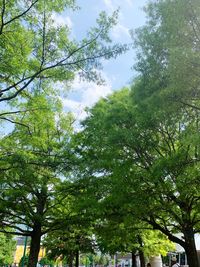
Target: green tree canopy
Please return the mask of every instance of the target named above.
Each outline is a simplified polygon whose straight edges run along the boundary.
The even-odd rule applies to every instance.
[[[167,107],[169,102],[172,110],[172,103],[175,109],[186,106],[199,109],[199,56],[199,47],[200,43],[199,38],[200,34],[199,30],[200,8],[198,0],[166,0],[162,1],[150,1],[145,9],[147,16],[147,20],[146,25],[136,30],[133,35],[138,53],[135,68],[139,73],[140,78],[138,90],[135,90],[135,96],[138,101],[148,98]]]
[[[78,226],[72,223],[64,228],[64,227],[59,230],[52,232],[48,234],[43,242],[46,250],[47,256],[49,259],[66,261],[72,267],[75,258],[75,266],[79,267],[79,256],[81,252],[81,254],[90,253],[94,253],[95,249],[95,241],[92,236],[92,233],[90,229],[84,228],[84,223]]]
[[[62,82],[68,82],[73,79],[74,75],[78,74],[82,77],[96,81],[99,76],[97,70],[101,65],[101,58],[107,59],[117,56],[126,50],[127,46],[116,44],[111,45],[111,40],[109,36],[109,30],[117,23],[117,12],[114,12],[112,16],[108,17],[105,12],[102,12],[97,20],[97,25],[89,30],[86,36],[80,41],[73,40],[70,36],[70,30],[68,26],[61,26],[56,24],[55,20],[57,15],[71,8],[76,9],[75,0],[62,1],[62,0],[51,1],[47,0],[42,1],[40,0],[22,1],[24,2],[2,0],[0,3],[0,40],[1,54],[0,101],[8,101],[16,98],[24,97],[32,93],[39,85],[41,90],[41,82],[48,83],[59,81]]]
[[[31,236],[31,240],[29,262],[29,266],[35,266],[39,252],[41,236],[52,230],[57,229],[60,222],[56,215],[58,206],[62,205],[62,199],[69,197],[65,195],[64,197],[59,194],[59,190],[63,175],[71,170],[70,159],[69,152],[67,148],[72,132],[72,116],[69,114],[63,114],[59,102],[53,102],[43,94],[36,95],[29,100],[28,105],[32,112],[25,113],[16,126],[12,133],[2,138],[0,145],[1,161],[0,169],[1,169],[0,179],[1,191],[0,196],[1,232],[8,232],[19,235]],[[26,103],[21,104],[26,107]],[[42,109],[38,108],[42,105]],[[8,227],[11,228],[10,232]]]
[[[190,110],[186,113],[179,113],[169,114],[163,110],[156,114],[154,106],[150,105],[135,104],[128,89],[124,89],[103,100],[100,100],[95,107],[90,110],[90,115],[83,124],[85,128],[83,132],[79,134],[82,139],[82,152],[80,154],[87,162],[86,174],[92,176],[94,180],[104,179],[105,183],[110,184],[102,198],[108,198],[112,196],[111,200],[115,203],[117,211],[124,208],[124,212],[132,214],[133,218],[139,219],[146,222],[154,228],[159,230],[166,234],[171,241],[176,242],[183,246],[188,257],[188,262],[192,262],[197,265],[196,250],[194,240],[194,233],[199,232],[199,180],[198,176],[199,162],[199,134],[198,136],[199,128],[198,124],[199,118],[199,114],[194,110]],[[174,233],[182,232],[184,238],[178,238]],[[123,201],[121,206],[119,199],[123,195]]]
[[[16,247],[16,242],[13,238],[13,236],[8,234],[0,233],[0,266],[9,265],[13,263],[13,255],[15,251]]]

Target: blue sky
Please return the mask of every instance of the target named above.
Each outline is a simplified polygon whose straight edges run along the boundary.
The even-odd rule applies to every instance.
[[[118,25],[111,31],[111,37],[113,42],[130,43],[132,42],[129,32],[130,29],[135,29],[145,24],[145,14],[141,8],[146,4],[147,0],[77,0],[77,4],[81,8],[75,12],[69,11],[62,16],[58,16],[55,18],[57,22],[67,24],[71,29],[72,36],[77,39],[83,38],[91,26],[94,26],[99,13],[104,10],[110,15],[116,9],[120,8]],[[78,120],[83,119],[85,116],[84,108],[87,106],[91,107],[100,98],[112,93],[113,90],[119,89],[129,84],[135,73],[130,69],[134,65],[135,57],[135,52],[133,49],[128,52],[120,56],[116,59],[112,59],[108,61],[104,61],[102,75],[106,81],[106,85],[98,85],[94,83],[84,82],[80,82],[78,78],[73,82],[71,91],[63,101],[65,109],[73,111]]]

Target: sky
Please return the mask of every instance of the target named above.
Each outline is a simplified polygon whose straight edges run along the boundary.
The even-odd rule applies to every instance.
[[[129,31],[144,25],[145,21],[145,14],[142,8],[146,5],[147,0],[77,0],[77,4],[81,8],[74,12],[72,11],[56,17],[56,23],[61,24],[67,24],[71,29],[71,35],[78,40],[85,36],[87,31],[94,25],[99,13],[105,10],[107,14],[112,14],[113,11],[120,8],[118,24],[113,28],[110,35],[113,41],[119,43],[131,43],[132,41]],[[116,59],[112,59],[108,61],[103,61],[103,66],[102,75],[106,81],[106,85],[98,85],[92,82],[81,81],[77,78],[73,81],[69,94],[63,99],[62,99],[65,110],[69,110],[73,112],[77,120],[83,120],[86,116],[85,107],[90,107],[96,103],[100,97],[104,97],[112,93],[112,92],[130,84],[131,80],[135,74],[131,68],[134,64],[135,60],[135,51],[132,49],[125,54],[121,55]]]

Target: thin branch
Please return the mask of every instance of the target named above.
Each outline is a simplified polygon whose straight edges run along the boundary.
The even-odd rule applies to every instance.
[[[188,102],[180,101],[181,104],[182,102],[182,104],[197,110],[200,110],[200,107],[196,106],[192,104],[186,103]]]
[[[1,22],[0,33],[1,35],[3,30],[4,24],[4,20],[5,6],[5,0],[3,0],[2,3],[2,7],[1,18]]]
[[[14,87],[16,87],[21,84],[21,83],[26,81],[27,80],[32,78],[35,74],[32,75],[27,77],[24,77],[24,74],[23,77],[23,78],[17,82],[15,83],[14,83],[6,88],[5,89],[1,89],[0,93],[2,94],[3,93],[7,91],[8,91]],[[37,72],[37,74],[36,77],[38,74]],[[1,98],[0,100],[1,102]]]
[[[75,49],[71,52],[69,54],[63,61],[66,61],[68,59],[74,54],[86,47],[93,43],[98,39],[100,35],[103,31],[103,27],[96,36],[92,39],[87,42],[76,49]]]
[[[20,112],[20,110],[8,112],[0,113],[0,116],[10,115],[23,113],[35,111],[40,110],[49,110],[46,108],[36,108],[34,109],[21,110]]]
[[[27,235],[27,230],[23,230],[23,229],[17,226],[13,223],[11,227],[11,224],[5,222],[1,222],[0,225],[4,227],[8,227],[13,228],[21,232],[20,233],[20,234],[24,233],[24,235]],[[0,231],[1,232],[5,232],[5,231],[1,226]],[[31,232],[30,230],[29,234]]]
[[[10,122],[14,124],[16,124],[27,128],[30,135],[31,135],[31,132],[29,126],[23,123],[18,122],[7,118],[5,117],[1,117],[0,115],[0,119],[3,120]]]
[[[46,32],[46,14],[44,9],[43,18],[43,22],[42,37],[42,55],[40,69],[42,69],[43,64],[44,66],[45,58],[45,48]]]
[[[19,14],[8,21],[4,23],[4,26],[14,21],[15,20],[16,20],[23,16],[27,13],[28,13],[28,11],[40,0],[35,0],[30,6],[30,7],[25,10],[25,11],[20,14]]]
[[[96,56],[87,57],[79,59],[80,60],[65,63],[61,64],[59,64],[59,66],[74,65],[76,65],[85,61],[89,61],[92,60],[111,55],[113,53],[118,52],[118,50],[114,50],[112,51],[106,52],[101,54],[101,53]]]
[[[96,37],[74,50],[70,53],[69,53],[67,57],[61,60],[50,66],[44,67],[46,68],[41,69],[35,73],[33,75],[22,79],[16,83],[0,91],[1,93],[9,90],[23,82],[27,80],[29,80],[23,86],[12,95],[7,97],[4,97],[0,99],[0,102],[13,99],[14,98],[21,92],[37,77],[42,73],[45,71],[58,67],[69,66],[74,65],[78,65],[78,64],[83,62],[92,60],[107,56],[108,56],[114,53],[119,52],[119,50],[115,50],[106,52],[101,54],[101,53],[96,56],[86,57],[80,59],[76,61],[68,62],[66,62],[67,60],[80,50],[84,48],[89,45],[97,39],[100,33],[96,36]]]
[[[7,231],[3,229],[0,229],[1,234],[2,233],[14,235],[25,236],[31,236],[31,232],[25,232],[27,233],[19,232]]]
[[[179,244],[184,248],[185,246],[185,242],[181,239],[173,235],[168,229],[163,227],[157,223],[154,219],[150,218],[152,219],[145,219],[146,222],[153,226],[153,229],[155,229],[159,230],[167,236],[168,236],[168,237],[171,241]]]

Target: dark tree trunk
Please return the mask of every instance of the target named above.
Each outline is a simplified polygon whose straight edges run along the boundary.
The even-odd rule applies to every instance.
[[[118,265],[118,262],[117,253],[115,255],[115,267],[119,266]]]
[[[168,229],[164,228],[157,223],[156,222],[155,220],[151,218],[151,220],[148,220],[148,223],[154,227],[152,228],[159,230],[163,233],[168,236],[169,240],[170,240],[173,242],[180,244],[185,250],[186,256],[187,256],[187,260],[189,267],[200,267],[200,262],[198,262],[198,258],[196,248],[194,236],[194,234],[191,222],[185,221],[183,221],[184,225],[188,225],[190,226],[183,229],[182,228],[182,232],[184,236],[185,241],[173,235]],[[184,210],[185,214],[188,214],[189,212]]]
[[[200,263],[198,261],[198,256],[197,254],[195,242],[193,230],[191,229],[188,230],[184,232],[185,246],[184,246],[187,257],[187,260],[189,267],[200,267]]]
[[[140,248],[139,250],[139,254],[140,262],[140,267],[145,267],[145,259],[144,254],[142,248],[143,248],[143,241],[140,235],[137,235],[138,242],[140,245],[141,250]]]
[[[133,252],[131,253],[132,259],[132,267],[137,267],[136,262],[136,256],[135,252]]]
[[[41,233],[41,224],[40,226],[39,224],[34,226],[33,231],[31,237],[30,251],[28,263],[28,267],[36,267],[38,261],[38,257],[40,249]]]
[[[76,254],[76,256],[75,267],[79,267],[79,251],[77,249]]]
[[[144,254],[142,250],[140,250],[139,253],[140,261],[140,265],[141,267],[145,267],[145,259]]]
[[[69,267],[73,267],[73,261],[74,257],[72,253],[69,255]]]

